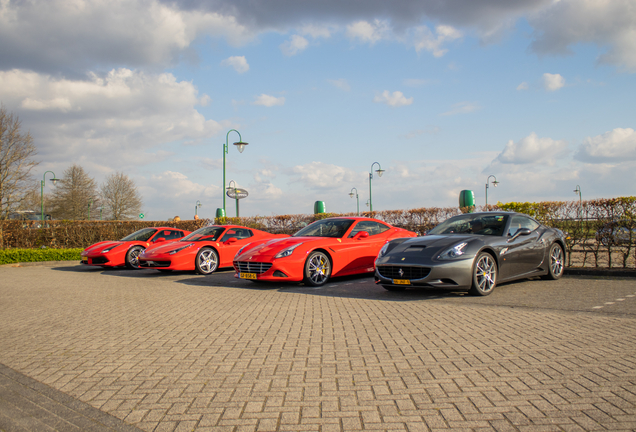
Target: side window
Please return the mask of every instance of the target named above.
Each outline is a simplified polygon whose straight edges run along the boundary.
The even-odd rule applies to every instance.
[[[227,241],[230,238],[235,238],[238,240],[245,239],[251,237],[253,235],[251,231],[247,229],[237,228],[233,228],[235,229],[228,230],[220,241],[223,242]]]
[[[155,241],[160,238],[164,238],[166,241],[175,239],[179,238],[183,236],[181,232],[180,231],[168,230],[162,230],[162,231],[155,235],[153,240]]]
[[[383,224],[373,221],[360,221],[354,228],[351,233],[349,237],[353,237],[359,232],[364,231],[368,232],[370,236],[376,235],[381,233],[389,229],[389,227]]]
[[[527,228],[533,231],[539,227],[539,224],[535,221],[529,218],[522,216],[514,216],[511,221],[511,223],[508,232],[508,236],[512,236],[516,233],[518,229],[523,228]]]

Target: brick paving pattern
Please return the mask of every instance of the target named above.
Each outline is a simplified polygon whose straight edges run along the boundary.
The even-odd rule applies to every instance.
[[[258,285],[225,287],[202,284],[200,276],[151,274],[145,277],[126,277],[116,272],[88,272],[67,268],[0,268],[0,363],[144,431],[472,431],[636,431],[636,318],[586,312],[539,310],[423,300],[399,301],[317,295],[310,289],[275,289]]]

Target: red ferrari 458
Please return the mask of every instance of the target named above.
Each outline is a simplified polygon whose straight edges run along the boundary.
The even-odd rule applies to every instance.
[[[152,227],[139,230],[125,237],[118,241],[106,241],[97,243],[88,247],[81,252],[81,264],[106,267],[124,266],[134,269],[139,268],[138,257],[146,248],[152,245],[163,242],[170,242],[182,238],[191,233],[188,231],[174,228],[162,227]]]
[[[374,272],[374,261],[383,245],[390,240],[407,237],[417,237],[416,233],[400,228],[394,227],[380,220],[358,217],[336,217],[313,222],[290,237],[249,244],[238,252],[234,260],[234,266],[237,278],[259,281],[303,281],[306,285],[319,286],[325,284],[330,277]]]
[[[139,256],[139,260],[141,268],[153,268],[163,271],[175,270],[186,271],[196,270],[200,274],[211,274],[219,268],[232,266],[232,260],[238,250],[250,242],[274,239],[272,238],[290,237],[286,235],[276,235],[255,229],[232,225],[225,226],[210,226],[201,228],[176,242],[149,248]]]

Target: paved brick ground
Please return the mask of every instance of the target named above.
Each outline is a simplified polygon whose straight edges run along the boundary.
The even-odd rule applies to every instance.
[[[636,431],[636,316],[509,307],[418,299],[390,301],[351,296],[312,295],[312,291],[277,289],[255,285],[212,286],[204,282],[214,280],[192,275],[167,276],[159,272],[131,278],[122,272],[80,271],[73,267],[0,268],[0,363],[145,431],[431,431],[444,430],[497,431]],[[625,281],[622,288],[636,295],[636,282]]]

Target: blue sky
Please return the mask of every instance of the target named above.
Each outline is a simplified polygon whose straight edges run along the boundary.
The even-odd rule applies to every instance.
[[[173,1],[145,0],[82,0],[0,1],[0,103],[19,116],[38,148],[36,182],[47,169],[59,176],[73,163],[79,164],[99,183],[116,170],[134,179],[144,199],[144,212],[149,220],[193,217],[196,200],[203,202],[198,215],[211,218],[222,204],[222,151],[228,131],[235,128],[249,144],[242,155],[232,145],[239,135],[230,131],[225,177],[250,193],[241,203],[241,216],[311,213],[317,199],[331,212],[352,212],[357,207],[349,192],[356,187],[362,211],[369,196],[369,172],[376,161],[386,172],[373,178],[373,208],[379,210],[456,206],[460,190],[474,190],[477,204],[484,204],[485,179],[495,174],[500,186],[488,189],[489,202],[575,200],[574,188],[579,184],[584,199],[634,195],[636,160],[635,104],[636,86],[636,0],[486,0],[338,1],[276,0],[249,2],[245,0]],[[226,199],[227,215],[234,216],[234,200]]]

